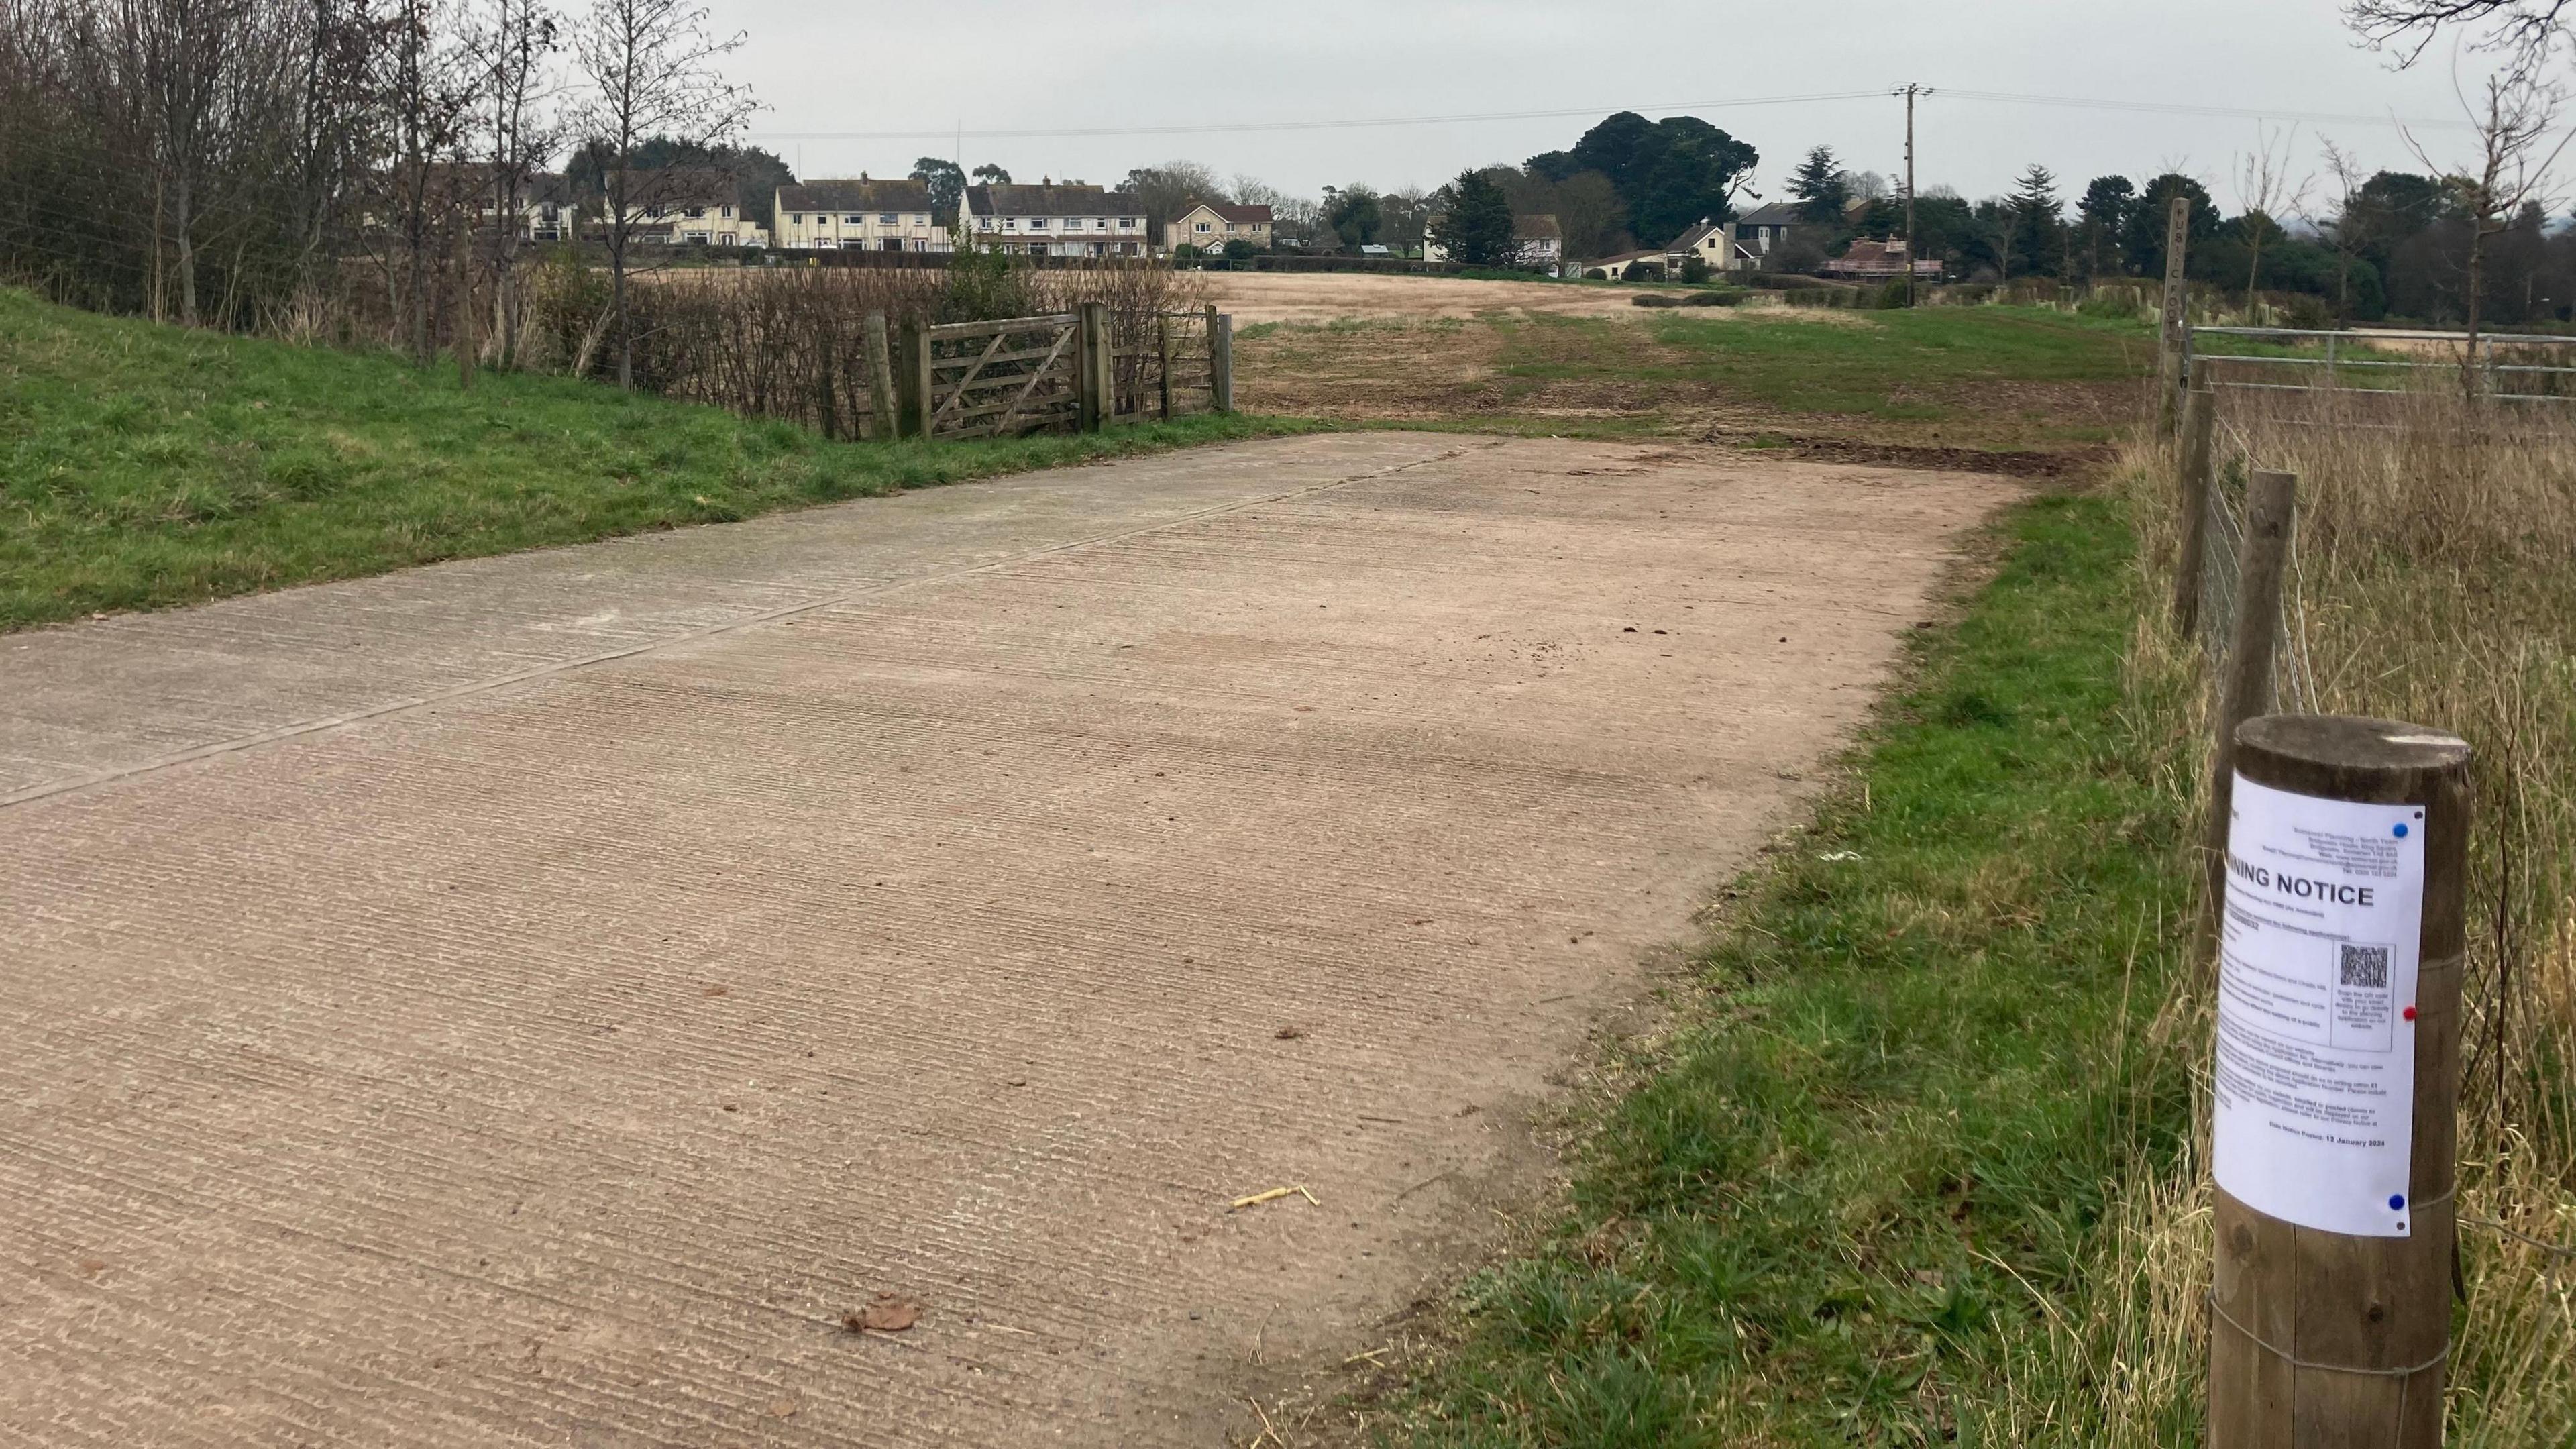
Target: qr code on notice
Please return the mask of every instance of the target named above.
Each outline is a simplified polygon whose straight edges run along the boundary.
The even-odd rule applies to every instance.
[[[2372,946],[2347,944],[2339,946],[2339,985],[2349,988],[2385,989],[2388,984],[2390,947],[2384,945]]]

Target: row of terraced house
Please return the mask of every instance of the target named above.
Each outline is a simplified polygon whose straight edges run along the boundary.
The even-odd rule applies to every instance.
[[[822,251],[950,252],[957,241],[925,182],[908,179],[819,180],[776,188],[771,223],[765,227],[741,201],[735,177],[714,168],[676,168],[656,173],[628,208],[636,240],[650,244]],[[1144,208],[1135,195],[1077,182],[1035,185],[995,184],[969,187],[963,196],[963,229],[979,244],[1025,255],[1103,258],[1157,256],[1185,243],[1212,249],[1237,240],[1267,250],[1273,238],[1269,207],[1195,202],[1154,236]],[[520,228],[531,241],[561,241],[598,232],[600,201],[594,196],[584,205],[561,175],[539,174],[522,187]],[[489,191],[486,172],[460,167],[442,183],[467,196]]]
[[[1110,258],[1151,256],[1188,244],[1210,249],[1239,240],[1266,250],[1272,241],[1272,214],[1269,206],[1195,203],[1165,224],[1161,238],[1154,235],[1143,205],[1134,195],[1080,182],[994,185],[970,186],[963,195],[962,230],[980,245],[1033,256]],[[944,252],[954,249],[955,236],[939,222],[928,184],[914,180],[874,180],[863,176],[856,180],[821,180],[779,189],[776,200],[776,245],[782,249]]]

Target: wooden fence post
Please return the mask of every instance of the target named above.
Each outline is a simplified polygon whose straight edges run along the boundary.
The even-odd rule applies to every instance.
[[[1114,414],[1115,405],[1110,368],[1111,342],[1107,305],[1099,302],[1084,302],[1077,305],[1075,363],[1078,430],[1085,432],[1103,431]]]
[[[2197,379],[2187,395],[2178,450],[2179,480],[2181,500],[2180,535],[2171,613],[2177,633],[2188,640],[2198,628],[2213,470],[2214,390],[2206,378]]]
[[[901,352],[896,369],[900,433],[930,441],[934,401],[932,349],[928,322],[921,318],[907,318],[903,327]]]
[[[1159,410],[1160,420],[1168,422],[1173,416],[1172,390],[1170,373],[1172,358],[1169,314],[1157,312],[1156,316],[1158,357]]]
[[[817,318],[816,339],[817,384],[816,401],[819,417],[819,431],[826,440],[836,439],[838,428],[837,390],[835,385],[834,328],[829,317]]]
[[[2217,738],[2213,754],[2210,817],[2206,838],[2208,887],[2204,919],[2214,926],[2221,918],[2225,894],[2227,841],[2230,824],[2237,734],[2244,723],[2272,711],[2274,663],[2280,622],[2285,559],[2294,524],[2297,476],[2289,472],[2257,471],[2248,484],[2243,536],[2239,544],[2235,618],[2231,646],[2223,662]]]
[[[2230,843],[2237,856],[2219,1006],[2208,1435],[2210,1449],[2348,1445],[2435,1449],[2441,1442],[2451,1307],[2465,869],[2471,814],[2468,745],[2439,731],[2384,721],[2328,716],[2267,716],[2244,725],[2233,752],[2250,797]],[[2419,881],[2420,922],[2406,919]]]
[[[2190,198],[2178,195],[2171,200],[2166,244],[2162,339],[2159,374],[2160,381],[2159,426],[2164,436],[2172,436],[2176,428],[2184,379],[2184,360],[2188,337],[2188,295],[2184,269],[2190,216]]]
[[[865,339],[870,385],[872,433],[880,440],[891,441],[899,435],[899,421],[894,395],[895,383],[890,353],[887,322],[883,312],[871,312],[865,321]]]
[[[469,392],[473,389],[479,342],[477,334],[470,223],[460,219],[455,249],[457,295],[454,330],[454,343],[461,391]]]
[[[1208,309],[1212,405],[1217,413],[1231,413],[1233,409],[1233,374],[1231,354],[1232,327],[1230,314],[1221,314],[1211,304]]]

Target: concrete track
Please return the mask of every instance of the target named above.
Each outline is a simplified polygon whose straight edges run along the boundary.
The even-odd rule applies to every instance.
[[[1711,886],[1779,825],[1883,676],[1961,528],[2005,495],[1996,481],[1571,443],[1371,433],[1197,451],[0,638],[0,1442],[41,1445],[1210,1443],[1247,1421],[1241,1395],[1347,1353],[1482,1237],[1481,1193],[1531,1184],[1520,1116]],[[908,1332],[851,1334],[840,1323],[884,1293],[921,1305]],[[1230,1199],[1292,1183],[1312,1192],[1232,1214]]]

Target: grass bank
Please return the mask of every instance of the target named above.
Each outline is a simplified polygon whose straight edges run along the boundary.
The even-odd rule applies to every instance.
[[[1456,1351],[1400,1396],[1397,1438],[1438,1445],[1915,1444],[1979,1438],[2051,1317],[2086,1295],[2108,1215],[2128,1184],[2182,1154],[2191,1123],[2180,1057],[2140,1045],[2175,973],[2189,883],[2178,867],[2184,813],[2134,736],[2141,717],[2122,676],[2138,588],[2129,527],[2116,500],[2056,495],[2018,507],[2001,528],[1999,572],[1967,601],[1956,627],[1921,637],[1908,684],[1864,738],[1852,778],[1731,902],[1676,1005],[1676,1027],[1628,1063],[1634,1082],[1578,1149],[1570,1215],[1535,1253],[1479,1276],[1462,1294]]]
[[[1111,433],[936,445],[828,442],[800,428],[555,377],[486,373],[465,393],[450,368],[417,369],[392,356],[312,349],[92,315],[0,288],[0,630],[109,610],[150,609],[442,560],[558,545],[1116,455],[1303,429],[1307,424],[1248,417],[1196,417]]]

